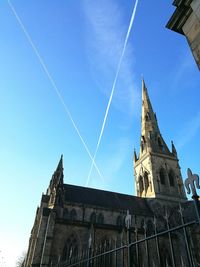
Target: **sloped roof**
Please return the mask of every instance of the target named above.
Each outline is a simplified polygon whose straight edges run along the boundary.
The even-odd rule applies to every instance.
[[[117,210],[129,210],[131,214],[139,214],[141,215],[152,216],[152,212],[148,204],[146,199],[134,196],[119,193],[101,190],[73,185],[66,184],[64,185],[65,193],[65,200],[66,202],[77,203],[94,206],[96,206],[108,209]]]

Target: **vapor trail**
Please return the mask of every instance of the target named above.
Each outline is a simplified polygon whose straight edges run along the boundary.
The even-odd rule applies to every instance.
[[[117,68],[117,69],[113,84],[110,97],[108,103],[105,114],[101,130],[96,148],[92,161],[86,184],[86,186],[88,186],[90,179],[91,174],[95,161],[96,157],[102,137],[107,119],[108,114],[112,100],[115,89],[116,84],[119,73],[121,66],[127,43],[130,33],[130,32],[132,28],[133,22],[135,18],[136,11],[138,3],[138,0],[136,0],[132,14],[128,29],[123,47],[123,48],[119,61]]]
[[[68,108],[64,101],[62,96],[53,78],[49,72],[46,65],[39,52],[30,35],[26,29],[22,21],[16,11],[14,7],[9,0],[8,0],[8,4],[12,11],[16,19],[25,35],[27,39],[38,59],[51,84],[61,103],[71,122],[81,141],[86,151],[93,163],[98,173],[101,178],[103,183],[104,183],[104,179],[98,167],[94,161],[94,160],[89,150],[87,145],[82,137]]]

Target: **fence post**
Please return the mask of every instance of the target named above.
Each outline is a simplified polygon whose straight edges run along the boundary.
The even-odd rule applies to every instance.
[[[145,242],[145,246],[147,261],[147,266],[149,266],[149,251],[147,237],[147,226],[146,221],[145,219],[143,227],[144,229]]]
[[[170,230],[169,221],[169,215],[166,209],[166,213],[165,218],[167,223],[168,235],[170,247],[170,250],[172,259],[172,263],[173,267],[176,267],[175,262],[174,253],[172,241],[171,234],[172,233],[168,230]],[[167,262],[167,259],[166,260]]]
[[[127,266],[130,267],[130,245],[129,247],[130,241],[130,235],[131,219],[131,215],[129,214],[129,210],[127,210],[127,214],[125,218],[125,224],[127,231]]]
[[[138,229],[136,225],[135,229],[135,233],[136,247],[136,262],[139,267],[139,254],[138,239]]]
[[[190,168],[189,167],[187,171],[188,177],[185,181],[185,186],[187,190],[187,193],[190,194],[192,190],[192,198],[194,201],[195,208],[197,216],[198,222],[199,225],[200,223],[200,208],[199,197],[197,193],[196,188],[200,189],[200,185],[199,176],[197,174],[193,174]]]
[[[154,226],[154,227],[156,238],[155,236],[156,240],[156,247],[158,258],[158,264],[159,262],[158,266],[161,266],[160,254],[159,241],[157,234],[157,223],[155,215],[154,218],[154,222],[153,220]],[[154,264],[155,266],[155,263]]]

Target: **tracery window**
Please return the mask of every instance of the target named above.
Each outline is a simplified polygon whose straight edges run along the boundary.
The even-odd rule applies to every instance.
[[[96,214],[97,213],[93,212],[90,217],[90,222],[94,224],[95,222],[96,224]]]
[[[174,173],[171,169],[169,173],[168,172],[169,182],[170,186],[174,186],[175,184],[174,177]]]
[[[148,190],[149,184],[148,174],[145,170],[144,176],[145,190],[146,192]]]
[[[139,176],[139,190],[141,195],[144,190],[143,176],[142,178],[142,176]]]
[[[161,184],[164,185],[166,184],[165,177],[165,170],[162,168],[161,168],[159,173],[160,179]]]
[[[65,245],[63,249],[62,257],[62,261],[73,261],[73,259],[76,259],[78,255],[78,243],[76,238],[73,234],[66,240]]]
[[[148,220],[147,223],[147,233],[148,235],[152,235],[154,232],[154,228],[153,224],[151,220]]]
[[[98,216],[98,222],[99,224],[103,224],[104,222],[104,217],[102,213],[101,212]]]
[[[77,214],[75,209],[72,209],[70,213],[70,219],[73,221],[77,220]]]
[[[100,259],[101,261],[100,266],[108,267],[112,266],[112,254],[110,253],[105,255],[104,255],[102,259]],[[104,252],[109,251],[111,248],[111,243],[110,243],[108,238],[106,237],[103,239],[102,239],[100,247],[101,247],[101,251]]]

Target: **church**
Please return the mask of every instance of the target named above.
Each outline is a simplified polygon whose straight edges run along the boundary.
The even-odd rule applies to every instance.
[[[63,162],[62,156],[48,186],[46,193],[42,195],[40,205],[37,209],[35,219],[31,233],[27,255],[24,263],[25,267],[75,266],[122,267],[134,266],[149,267],[165,266],[178,267],[188,266],[195,267],[200,266],[200,228],[197,223],[197,217],[194,202],[187,199],[182,178],[177,152],[173,141],[170,149],[161,134],[158,124],[157,117],[153,109],[144,80],[142,80],[142,104],[141,127],[140,149],[139,153],[134,152],[133,158],[135,181],[136,196],[72,185],[64,183]]]

